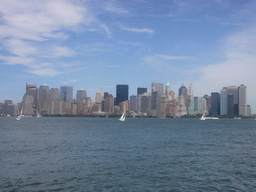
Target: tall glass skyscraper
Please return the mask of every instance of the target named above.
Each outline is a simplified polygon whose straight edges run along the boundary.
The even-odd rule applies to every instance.
[[[242,85],[238,87],[239,93],[239,115],[247,116],[247,87],[242,84]]]
[[[61,86],[60,89],[60,97],[61,101],[68,101],[73,100],[73,87],[71,86]]]
[[[50,98],[49,93],[50,92],[49,87],[45,84],[44,84],[40,86],[39,89],[39,110],[41,114],[49,113],[48,112],[48,107]]]
[[[217,92],[212,92],[211,95],[211,110],[210,114],[213,115],[220,115],[220,94]]]
[[[128,92],[129,87],[130,86],[126,85],[121,84],[123,85],[119,84],[121,85],[116,85],[116,96],[115,105],[119,105],[119,103],[123,101],[128,100],[129,96],[129,90]]]
[[[228,94],[227,87],[223,87],[223,88],[220,93],[220,115],[227,115],[228,113]]]

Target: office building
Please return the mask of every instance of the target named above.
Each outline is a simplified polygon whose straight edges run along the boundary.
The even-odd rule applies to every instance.
[[[34,99],[34,107],[35,109],[37,105],[38,93],[38,89],[36,85],[31,85],[26,83],[26,94],[30,94],[33,95]]]
[[[171,88],[169,82],[167,82],[165,89],[165,95],[167,95],[167,98],[171,93]]]
[[[178,96],[180,97],[182,95],[184,99],[185,105],[187,108],[188,106],[188,90],[184,85],[183,83],[182,85],[179,89],[178,92],[179,92]]]
[[[77,89],[76,97],[76,101],[81,101],[86,100],[87,96],[87,93],[85,89],[79,89],[78,91]]]
[[[137,112],[137,96],[136,95],[132,95],[131,97],[130,95],[130,110],[135,112],[136,110]]]
[[[115,100],[112,94],[109,94],[107,98],[105,99],[104,106],[104,111],[108,114],[114,113],[114,108]]]
[[[238,87],[234,86],[229,86],[228,88],[227,86],[228,95],[233,95],[233,114],[238,115],[239,115],[239,108],[238,104],[239,100],[238,89]]]
[[[104,98],[105,100],[108,96],[108,92],[104,92]]]
[[[164,93],[164,83],[152,83],[151,86],[151,109],[154,110],[158,110],[158,106],[159,96],[163,95]]]
[[[116,96],[115,105],[119,105],[119,103],[123,101],[128,100],[129,96],[129,89],[128,85],[127,85],[119,84],[121,85],[116,85]]]
[[[50,93],[50,100],[59,100],[60,98],[60,90],[57,88],[51,88],[50,91],[49,95]]]
[[[73,87],[71,86],[61,86],[60,89],[60,97],[61,101],[69,101],[73,100]]]
[[[189,86],[189,96],[190,98],[194,96],[194,92],[193,85],[191,83]]]
[[[48,112],[48,110],[50,98],[49,91],[50,93],[49,87],[45,84],[44,84],[40,86],[39,89],[39,111],[41,112],[38,112],[42,114],[40,115],[44,114],[47,114]]]
[[[95,103],[101,103],[104,98],[104,94],[103,90],[100,90],[96,91],[95,99]]]
[[[223,88],[220,92],[220,115],[227,115],[228,113],[228,94],[227,87],[223,87]]]
[[[137,97],[139,95],[147,92],[147,88],[143,88],[139,87],[137,89]]]
[[[247,87],[242,84],[242,85],[238,87],[239,97],[239,115],[246,116],[247,116]]]
[[[228,114],[234,114],[234,107],[233,100],[233,96],[234,95],[230,94],[228,96]]]
[[[206,99],[203,97],[194,97],[190,98],[190,101],[188,109],[188,114],[192,115],[201,114],[205,113],[207,107],[206,103]]]
[[[211,109],[210,114],[213,115],[220,115],[220,94],[217,92],[212,92],[211,95]]]

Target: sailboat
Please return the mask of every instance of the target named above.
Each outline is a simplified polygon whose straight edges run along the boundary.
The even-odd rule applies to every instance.
[[[20,120],[22,116],[23,110],[23,106],[20,113],[18,116],[19,117],[14,118],[17,120]]]
[[[119,119],[119,121],[125,121],[125,108],[124,111],[122,115]]]

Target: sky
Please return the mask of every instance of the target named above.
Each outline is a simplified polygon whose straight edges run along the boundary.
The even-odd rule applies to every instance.
[[[183,83],[187,88],[192,83],[194,87],[194,95],[199,97],[212,92],[219,92],[224,87],[243,84],[247,86],[247,103],[251,105],[254,114],[256,111],[256,13],[256,0],[250,0],[146,0],[36,0],[0,0],[0,102],[11,98],[14,103],[22,102],[26,83],[38,85],[47,84],[50,88],[68,85],[74,87],[74,97],[78,89],[85,89],[88,95],[94,100],[97,89],[115,95],[117,84],[129,84],[129,95],[136,95],[137,87],[146,87],[150,91],[152,82],[170,83],[171,89],[177,93],[178,89]]]

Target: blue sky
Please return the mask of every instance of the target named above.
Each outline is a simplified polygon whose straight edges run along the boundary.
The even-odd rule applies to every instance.
[[[137,87],[147,87],[149,91],[152,82],[170,83],[171,87],[176,93],[183,82],[187,88],[191,82],[194,86],[194,92],[196,96],[218,92],[225,86],[246,84],[248,93],[248,104],[252,105],[254,114],[256,110],[256,104],[255,100],[256,88],[256,0],[182,0],[139,0],[135,1],[123,0],[96,0],[58,1],[54,0],[44,1],[0,0],[0,103],[7,99],[11,99],[16,103],[21,101],[25,91],[25,83],[40,85],[46,83],[50,88],[65,85],[70,85],[74,87],[74,96],[78,89],[83,88],[94,99],[96,91],[102,89],[115,95],[115,84],[129,84],[130,95],[135,94]]]

